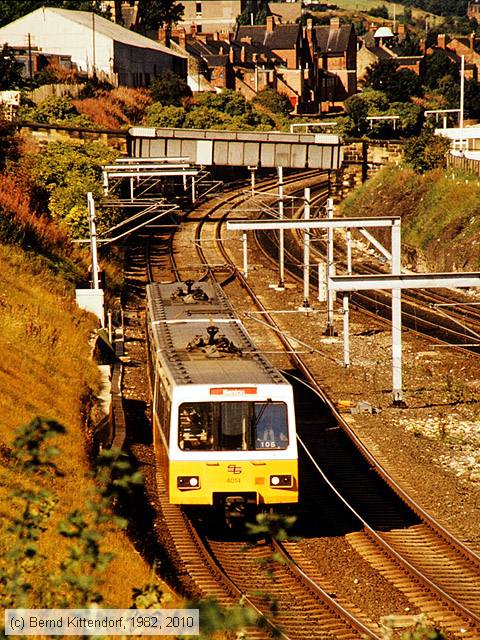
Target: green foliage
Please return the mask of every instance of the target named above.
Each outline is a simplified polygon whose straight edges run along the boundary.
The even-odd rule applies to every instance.
[[[69,97],[51,96],[36,106],[21,106],[17,115],[19,120],[42,123],[66,125],[80,127],[93,127],[93,121],[88,117],[79,113]]]
[[[252,21],[252,12],[253,14],[253,24],[258,25],[266,24],[266,18],[269,14],[268,7],[268,3],[264,0],[248,0],[244,10],[237,18],[237,24],[242,25],[250,25]]]
[[[125,526],[125,521],[112,515],[111,505],[142,484],[142,477],[138,472],[132,471],[130,464],[118,450],[106,450],[99,455],[95,465],[95,491],[83,510],[76,509],[64,520],[59,523],[58,533],[71,542],[67,555],[61,563],[59,575],[49,579],[49,584],[42,586],[42,601],[47,606],[55,605],[63,607],[85,607],[104,601],[98,588],[101,583],[101,577],[113,558],[111,553],[101,548],[105,532]],[[30,595],[33,590],[30,577],[39,570],[42,557],[37,544],[46,529],[46,523],[53,512],[58,500],[52,493],[42,489],[16,489],[10,497],[19,506],[6,531],[14,536],[16,543],[0,562],[0,596],[4,604],[13,607],[28,607]],[[53,437],[65,433],[65,428],[56,421],[39,417],[19,429],[12,445],[13,459],[17,461],[19,471],[38,475],[56,468],[52,460],[60,452],[46,443]],[[160,593],[153,583],[137,593],[137,602],[145,604],[147,595],[150,602],[155,594],[157,605]]]
[[[368,130],[369,125],[366,119],[367,115],[377,115],[387,110],[389,105],[386,94],[380,91],[369,89],[362,93],[353,95],[345,101],[345,111],[347,115],[351,120],[356,135],[364,135]]]
[[[231,90],[227,90],[218,94],[206,93],[196,96],[195,101],[191,104],[185,120],[185,128],[210,128],[240,130],[253,130],[259,128],[271,128],[273,123],[269,117],[255,110],[252,106],[240,93]]]
[[[171,105],[163,106],[160,102],[156,102],[147,108],[145,122],[146,126],[155,127],[161,127],[180,128],[184,126],[186,115],[186,111],[184,107]]]
[[[368,13],[370,16],[384,18],[384,19],[388,19],[389,14],[388,13],[388,9],[385,5],[382,5],[375,7],[368,10]]]
[[[431,130],[423,130],[418,137],[413,138],[406,143],[404,149],[404,158],[417,172],[421,173],[439,167],[445,167],[446,163],[446,155],[450,147],[450,140],[441,136],[436,136]]]
[[[452,78],[454,82],[458,83],[459,73],[459,64],[454,62],[443,49],[436,49],[434,52],[426,56],[426,70],[424,78],[424,84],[428,87],[432,89],[438,88],[442,80],[446,77]]]
[[[3,170],[8,160],[16,160],[18,157],[18,147],[16,133],[16,129],[14,124],[4,119],[2,113],[0,113],[0,171]]]
[[[7,533],[12,533],[17,544],[10,549],[0,566],[0,598],[5,605],[13,607],[27,607],[29,594],[32,589],[30,578],[42,559],[37,544],[40,536],[45,530],[45,524],[53,511],[57,499],[49,492],[42,488],[37,490],[16,489],[11,495],[11,499],[19,504],[18,513],[7,528]],[[39,474],[49,472],[53,469],[58,472],[57,468],[51,459],[60,453],[55,447],[46,446],[46,442],[57,435],[66,433],[65,427],[54,420],[37,417],[28,424],[17,429],[15,438],[12,444],[13,457],[17,461],[19,472]]]
[[[166,71],[151,82],[149,89],[154,102],[159,102],[164,105],[182,106],[184,100],[192,95],[191,89],[183,78],[170,71]]]
[[[220,605],[215,599],[209,598],[198,601],[193,601],[185,605],[189,608],[198,608],[201,622],[201,632],[198,640],[208,640],[212,638],[216,632],[223,631],[241,633],[244,628],[248,626],[263,626],[262,619],[250,608],[243,606],[242,601],[238,606],[225,608]],[[236,637],[245,637],[238,634]]]
[[[413,628],[410,630],[406,631],[400,636],[400,640],[446,640],[446,636],[438,629],[435,629],[427,625],[426,621],[426,617],[423,613],[414,617]],[[394,615],[384,617],[383,622],[384,626],[382,636],[386,640],[393,640],[394,634],[396,616]]]
[[[400,102],[409,101],[412,96],[421,96],[423,91],[420,79],[414,72],[408,69],[398,69],[398,63],[393,59],[381,59],[367,69],[365,80],[365,87],[384,92],[389,100]]]
[[[161,27],[170,27],[181,19],[184,11],[184,6],[176,0],[139,0],[137,7],[137,16],[135,28],[145,34],[150,30],[157,30]]]
[[[23,65],[16,61],[14,54],[11,48],[5,42],[0,53],[0,90],[13,90],[18,89],[24,86],[25,82],[22,76],[22,71]]]
[[[18,428],[13,443],[18,461],[20,461],[24,470],[29,471],[34,470],[40,473],[46,470],[54,470],[57,474],[60,473],[57,467],[51,460],[59,454],[59,450],[53,446],[45,446],[47,441],[53,437],[66,432],[65,428],[61,424],[54,420],[40,417],[36,417],[28,424]]]
[[[264,89],[257,94],[255,101],[272,112],[278,114],[288,115],[292,109],[291,102],[286,94],[276,92],[274,89]]]
[[[92,192],[96,200],[100,200],[103,195],[101,166],[113,162],[119,153],[101,142],[90,142],[84,143],[56,141],[49,144],[42,154],[27,154],[22,163],[30,181],[34,200],[47,202],[48,210],[52,217],[69,225],[70,232],[75,237],[85,237],[88,233],[88,222],[86,192]],[[100,233],[117,220],[115,212],[98,210],[97,215],[97,225]]]
[[[247,531],[252,535],[265,535],[273,538],[281,542],[291,539],[289,536],[288,531],[294,524],[296,520],[296,516],[288,516],[277,513],[261,513],[256,515],[256,524],[247,523]]]
[[[229,124],[231,123],[231,118],[226,114],[213,108],[205,106],[199,106],[192,109],[187,113],[184,124],[185,128],[204,129],[214,129],[229,128]]]

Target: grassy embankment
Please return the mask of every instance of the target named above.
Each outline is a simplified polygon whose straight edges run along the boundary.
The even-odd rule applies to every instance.
[[[0,494],[0,600],[11,596],[12,584],[4,576],[18,569],[20,579],[32,583],[25,602],[32,607],[55,606],[56,602],[47,598],[69,595],[67,585],[52,586],[62,572],[60,565],[67,557],[68,549],[80,541],[59,536],[58,527],[75,509],[89,514],[86,504],[94,489],[85,443],[85,408],[98,390],[99,382],[98,370],[90,357],[89,337],[96,326],[96,319],[78,309],[74,303],[73,278],[86,268],[82,256],[73,249],[62,231],[29,212],[27,199],[20,188],[4,175],[0,175]],[[113,553],[114,559],[101,578],[100,592],[106,606],[129,607],[132,602],[132,589],[152,582],[152,573],[123,532],[117,530],[102,534],[101,549]],[[66,435],[55,437],[53,443],[62,451],[55,461],[63,475],[24,473],[15,460],[11,446],[16,428],[30,422],[36,415],[54,419],[66,427]],[[42,488],[54,494],[56,503],[50,516],[44,520],[37,544],[40,555],[31,567],[27,558],[9,558],[8,554],[25,543],[17,531],[9,530],[18,518],[26,522],[26,501],[14,493],[29,491],[38,492]],[[72,600],[68,606],[79,604]]]
[[[379,216],[389,212],[402,217],[402,244],[414,268],[424,271],[477,271],[480,267],[480,179],[476,176],[460,175],[438,169],[422,175],[415,173],[411,168],[390,166],[383,169],[342,202],[342,214],[349,217]]]

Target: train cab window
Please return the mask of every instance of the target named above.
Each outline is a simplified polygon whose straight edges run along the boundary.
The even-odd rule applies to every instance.
[[[208,407],[209,403],[185,403],[180,406],[179,413],[179,445],[182,450],[209,450],[213,448],[213,443],[212,422],[210,412]]]
[[[287,412],[285,403],[279,402],[215,402],[185,403],[179,406],[178,433],[178,438],[179,447],[183,450],[205,450],[228,451],[276,449],[285,449],[288,445],[288,435]]]
[[[277,403],[271,402],[269,403],[255,403],[255,437],[256,449],[286,449],[288,445],[288,431],[286,415],[286,405],[283,403]]]

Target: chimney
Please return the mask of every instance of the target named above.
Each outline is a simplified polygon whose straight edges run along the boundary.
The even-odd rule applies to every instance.
[[[184,28],[180,28],[178,31],[178,35],[179,45],[180,46],[183,48],[187,47],[186,46],[186,32]]]
[[[475,42],[476,36],[475,32],[472,32],[469,37],[469,45],[471,50],[473,51],[475,48]]]
[[[234,50],[233,46],[231,46],[229,52],[229,60],[231,64],[234,64]]]
[[[403,23],[399,23],[398,26],[397,31],[398,35],[404,35],[405,33],[405,24]]]
[[[170,42],[170,35],[168,29],[164,28],[160,28],[158,31],[158,39],[159,43],[167,47],[169,46]]]
[[[337,16],[330,18],[330,27],[334,29],[336,29],[340,28],[340,18]]]
[[[308,17],[306,25],[308,30],[311,31],[313,27],[313,19]]]
[[[426,40],[423,38],[422,37],[419,41],[419,49],[422,54],[425,54],[426,52]]]
[[[219,39],[219,33],[217,30],[213,35],[213,39],[214,41],[218,41]]]
[[[241,48],[240,57],[240,61],[243,63],[245,63],[246,59],[246,53],[245,46],[242,46]]]
[[[266,28],[267,32],[273,32],[274,30],[274,17],[272,16],[267,16],[266,21]]]
[[[437,37],[437,47],[444,49],[446,49],[446,35],[444,34],[438,34]]]

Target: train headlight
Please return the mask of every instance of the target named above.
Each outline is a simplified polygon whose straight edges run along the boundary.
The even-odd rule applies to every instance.
[[[270,478],[270,485],[274,487],[291,487],[292,485],[292,476],[290,475],[271,475]]]
[[[198,476],[177,476],[177,487],[180,489],[196,489],[200,488],[200,482]]]

